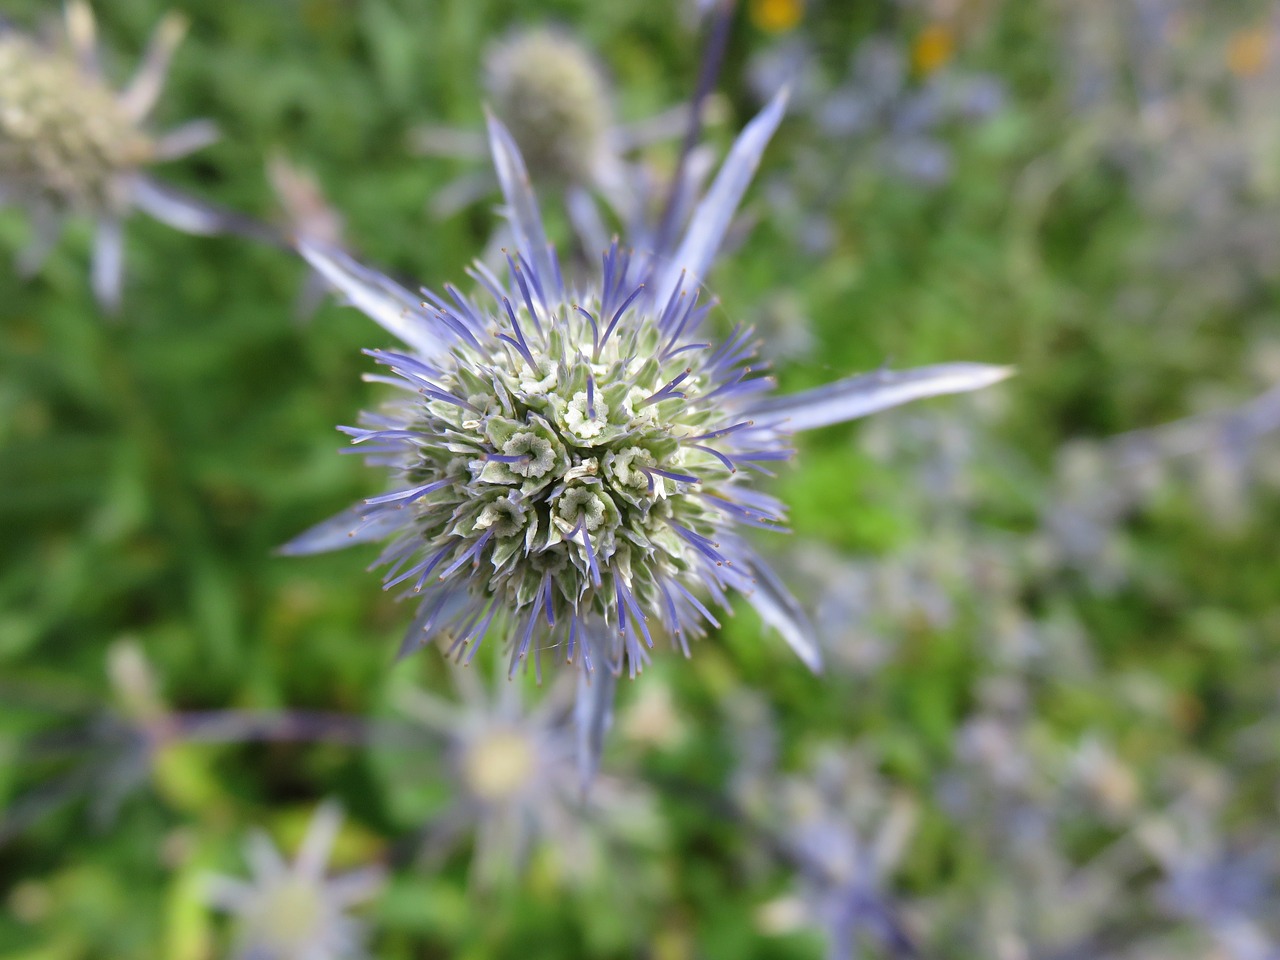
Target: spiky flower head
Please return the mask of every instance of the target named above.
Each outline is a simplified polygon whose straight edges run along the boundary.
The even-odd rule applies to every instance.
[[[118,189],[120,173],[137,167],[154,157],[155,142],[142,130],[110,89],[85,69],[69,50],[49,49],[21,34],[11,31],[0,35],[0,164],[7,185],[45,198],[61,207],[94,212],[118,210],[123,204]]]
[[[95,289],[103,303],[113,307],[119,295],[121,263],[120,220],[135,206],[187,232],[213,232],[208,211],[193,207],[146,178],[145,171],[150,165],[184,156],[216,139],[216,130],[207,121],[196,121],[164,134],[154,134],[145,123],[160,94],[170,59],[186,28],[183,18],[170,14],[157,28],[138,74],[122,92],[112,88],[99,70],[94,20],[88,5],[78,0],[66,4],[64,43],[45,43],[0,25],[0,203],[15,202],[31,210],[36,234],[31,246],[18,259],[23,274],[36,271],[56,240],[60,220],[67,215],[86,215],[98,221],[94,271]]]
[[[368,867],[329,879],[324,871],[343,819],[338,805],[328,801],[317,808],[293,863],[287,862],[264,832],[252,834],[245,852],[253,875],[250,883],[218,874],[205,879],[205,899],[213,906],[233,914],[236,921],[236,956],[240,960],[347,960],[365,956],[363,926],[347,912],[351,906],[370,899],[381,886],[385,875],[380,867]]]
[[[688,108],[681,106],[624,123],[617,122],[610,85],[597,57],[572,33],[557,28],[537,27],[512,32],[488,48],[482,78],[491,109],[506,126],[535,182],[563,193],[567,215],[582,246],[593,253],[608,246],[609,236],[601,202],[617,220],[639,228],[651,202],[665,187],[662,176],[646,167],[638,152],[649,145],[683,136],[689,124]],[[476,131],[427,123],[411,131],[410,147],[420,154],[478,161],[487,159],[486,139]],[[491,175],[479,172],[464,175],[441,188],[428,202],[433,215],[443,219],[490,195],[497,185]],[[722,106],[718,98],[709,98],[702,112],[707,123],[720,123]],[[683,169],[691,196],[706,164],[690,163]],[[642,236],[632,235],[632,241],[642,245]]]
[[[485,84],[493,111],[506,125],[535,180],[563,183],[584,183],[590,181],[605,145],[613,115],[604,74],[589,52],[565,32],[544,27],[518,32],[492,46],[485,60]]]
[[[616,624],[633,670],[647,658],[649,611],[655,611],[678,639],[709,617],[689,589],[693,581],[715,593],[745,584],[719,542],[741,519],[768,525],[781,520],[781,506],[742,484],[746,468],[789,456],[781,435],[740,416],[740,400],[769,387],[769,380],[750,377],[748,336],[742,332],[719,350],[689,338],[705,311],[694,294],[678,288],[660,310],[630,277],[628,254],[615,248],[606,253],[599,287],[571,293],[513,261],[514,290],[493,290],[497,318],[463,296],[436,306],[454,316],[460,340],[436,365],[395,353],[374,353],[416,397],[351,432],[357,442],[375,444],[379,459],[388,453],[403,482],[381,506],[413,516],[414,538],[387,557],[395,576],[416,591],[466,589],[473,601],[464,605],[475,627],[456,631],[455,648],[482,637],[484,624],[501,611],[514,612],[518,630],[511,668],[559,632],[572,659],[581,622],[595,620]]]
[[[574,289],[564,282],[515,143],[499,121],[490,120],[492,147],[517,247],[507,257],[507,279],[476,265],[477,293],[423,291],[425,303],[338,253],[303,244],[303,254],[355,303],[411,345],[412,351],[371,351],[405,398],[346,431],[373,464],[391,469],[394,487],[290,543],[285,552],[306,553],[387,536],[385,585],[423,598],[403,652],[441,636],[452,654],[473,650],[495,623],[510,641],[510,670],[547,652],[580,664],[579,739],[588,758],[596,757],[610,718],[612,679],[626,667],[633,676],[648,659],[656,634],[665,633],[680,650],[717,621],[712,606],[728,606],[730,592],[744,593],[810,666],[818,668],[820,655],[799,606],[740,534],[744,527],[777,528],[784,507],[750,481],[790,455],[790,431],[833,423],[922,396],[977,388],[1006,376],[1004,369],[962,364],[854,378],[789,399],[766,400],[775,383],[752,368],[751,331],[739,329],[717,347],[699,333],[709,307],[698,289],[768,139],[783,116],[781,96],[747,127],[697,211],[678,250],[652,257],[614,245],[603,253],[599,274]]]

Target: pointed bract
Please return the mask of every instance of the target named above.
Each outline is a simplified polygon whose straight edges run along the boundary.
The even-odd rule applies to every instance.
[[[768,565],[759,556],[751,556],[745,563],[754,580],[754,589],[746,593],[746,598],[766,624],[777,629],[791,649],[812,672],[819,673],[823,667],[823,660],[814,629],[799,604]]]
[[[685,236],[676,252],[665,266],[654,295],[655,302],[664,303],[681,282],[682,271],[697,283],[704,283],[731,221],[755,173],[765,149],[785,114],[788,93],[784,89],[748,124],[736,141],[706,195],[695,208]]]
[[[506,215],[516,240],[520,255],[534,268],[534,276],[548,281],[558,272],[553,269],[550,248],[543,225],[539,208],[522,158],[509,132],[497,118],[490,113],[487,118],[490,147],[495,169],[506,204]],[[548,296],[554,296],[552,291],[546,290]]]
[[[172,58],[187,31],[189,21],[183,16],[173,12],[164,17],[153,33],[142,62],[131,82],[121,96],[121,104],[127,113],[140,122],[152,111],[163,89]]]
[[[306,240],[299,240],[297,249],[310,265],[347,298],[349,302],[394,335],[429,358],[440,356],[447,351],[449,339],[433,330],[418,297],[383,274],[365,267],[340,250],[324,247]]]
[[[179,159],[218,142],[221,137],[220,129],[213,121],[201,119],[185,123],[159,136],[156,140],[154,150],[157,161],[169,161]]]
[[[1015,372],[1012,367],[973,363],[949,363],[898,371],[884,370],[852,377],[793,395],[767,399],[756,404],[750,410],[751,415],[760,419],[776,420],[788,429],[797,432],[856,419],[919,399],[978,390],[1007,379]]]
[[[577,694],[574,707],[574,716],[577,738],[577,760],[581,792],[585,796],[598,771],[605,738],[611,726],[619,672],[611,667],[608,649],[613,640],[607,628],[589,624],[584,630],[585,636],[583,642],[589,645],[593,669],[588,670],[585,664],[578,669]]]
[[[123,269],[124,241],[121,221],[116,218],[103,218],[98,221],[95,233],[92,262],[92,287],[97,299],[108,313],[115,313],[119,309],[123,284]]]
[[[160,222],[187,233],[198,235],[214,235],[230,231],[225,218],[219,211],[205,203],[176,190],[145,177],[138,177],[133,184],[133,201],[136,206]]]
[[[294,868],[299,875],[314,880],[321,879],[342,823],[343,815],[340,805],[336,801],[326,800],[316,809],[295,857]]]
[[[398,530],[401,524],[400,519],[386,513],[369,515],[367,504],[359,503],[311,528],[289,541],[276,551],[282,555],[301,556],[333,551],[355,545],[384,539]]]

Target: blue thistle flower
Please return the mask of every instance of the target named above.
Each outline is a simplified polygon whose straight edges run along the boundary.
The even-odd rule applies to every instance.
[[[629,778],[601,777],[593,784],[589,802],[584,804],[575,784],[576,741],[571,712],[574,692],[572,678],[561,674],[546,695],[531,704],[518,683],[491,682],[486,672],[459,666],[450,672],[457,698],[440,698],[415,686],[404,686],[395,698],[402,714],[424,730],[435,749],[429,755],[446,760],[452,800],[424,829],[424,850],[429,862],[449,852],[468,834],[474,837],[470,877],[481,888],[499,887],[520,875],[535,854],[565,885],[586,886],[597,883],[612,864],[609,854],[620,842],[653,835],[656,820],[651,794]],[[404,781],[403,755],[394,754],[396,782]]]
[[[573,33],[557,27],[537,26],[513,31],[490,46],[484,58],[483,83],[492,111],[505,125],[534,181],[559,188],[564,197],[566,210],[584,245],[593,250],[606,246],[608,233],[598,199],[625,222],[633,223],[642,217],[645,177],[630,159],[642,147],[681,136],[688,123],[688,110],[682,106],[627,124],[617,119],[609,77],[592,52]],[[474,162],[487,159],[486,139],[480,131],[429,124],[411,132],[410,145],[420,155],[452,157]],[[491,194],[499,187],[491,173],[468,173],[439,190],[429,203],[434,217],[445,218]]]
[[[293,862],[288,862],[264,832],[252,833],[246,846],[246,857],[253,876],[247,881],[220,874],[205,876],[203,893],[206,903],[235,916],[236,960],[293,960],[306,957],[316,960],[350,960],[369,956],[364,947],[365,925],[349,913],[352,907],[374,898],[385,882],[385,870],[379,865],[366,866],[338,876],[327,876],[326,866],[343,821],[341,808],[331,800],[317,807]]]
[[[863,943],[878,942],[886,956],[911,957],[919,956],[891,889],[891,879],[909,845],[916,826],[917,804],[908,794],[895,790],[875,773],[868,756],[828,748],[821,753],[805,777],[780,777],[771,784],[770,794],[777,802],[769,822],[786,825],[780,845],[797,869],[799,883],[794,898],[774,902],[764,918],[804,920],[823,929],[828,942],[827,960],[850,960],[863,955]]]
[[[404,398],[345,431],[372,465],[391,470],[393,486],[290,542],[284,553],[305,554],[390,537],[380,559],[386,588],[402,588],[422,601],[400,651],[403,655],[439,637],[450,654],[469,659],[492,626],[510,640],[510,672],[548,652],[579,666],[580,776],[590,781],[610,721],[615,680],[623,672],[638,673],[662,633],[688,656],[690,638],[702,636],[734,593],[744,595],[812,670],[821,668],[820,653],[801,608],[741,533],[746,528],[780,529],[785,506],[751,482],[791,456],[791,433],[851,419],[917,398],[976,389],[1007,377],[1006,367],[954,364],[856,377],[793,396],[773,398],[774,380],[753,370],[752,331],[740,328],[717,346],[699,329],[711,306],[698,290],[786,104],[781,94],[741,133],[674,252],[640,253],[614,244],[603,254],[599,275],[575,288],[565,283],[518,149],[500,121],[488,119],[491,148],[515,242],[504,279],[479,262],[471,272],[478,292],[423,290],[421,299],[335,250],[300,242],[301,254],[362,310],[405,342],[410,349],[369,351],[389,373],[372,378],[402,389]]]
[[[192,121],[164,134],[153,134],[145,124],[162,91],[171,59],[186,30],[186,19],[171,13],[157,28],[137,74],[123,91],[113,90],[101,74],[93,13],[83,0],[71,0],[65,6],[66,47],[41,43],[0,23],[0,207],[11,202],[30,210],[34,237],[18,258],[18,271],[26,276],[37,272],[57,241],[63,219],[73,215],[89,215],[96,223],[92,277],[94,294],[107,310],[118,308],[123,280],[123,220],[135,207],[184,232],[205,234],[226,231],[243,219],[212,209],[153,180],[144,171],[153,164],[180,158],[217,140],[217,128],[208,120]]]

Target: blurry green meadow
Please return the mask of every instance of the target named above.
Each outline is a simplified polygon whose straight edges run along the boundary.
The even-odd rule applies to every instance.
[[[793,103],[747,197],[743,226],[712,276],[715,332],[754,323],[784,389],[811,387],[851,372],[965,360],[1016,365],[1018,376],[984,393],[931,400],[854,424],[806,432],[770,489],[789,505],[791,534],[757,538],[812,614],[830,663],[813,676],[745,605],[685,658],[667,649],[621,693],[600,798],[527,850],[498,848],[510,875],[479,883],[469,837],[424,853],[423,838],[458,798],[441,741],[405,717],[416,690],[454,698],[450,664],[434,648],[394,662],[411,611],[368,572],[376,547],[296,559],[273,552],[302,530],[382,488],[335,430],[386,396],[362,350],[392,339],[357,311],[329,301],[307,319],[293,309],[306,267],[287,251],[232,236],[190,237],[140,215],[126,224],[126,284],[119,316],[103,317],[88,285],[89,231],[73,223],[36,278],[0,272],[0,960],[201,960],[232,956],[232,925],[201,898],[206,875],[247,876],[243,840],[257,826],[292,853],[324,798],[346,810],[331,869],[385,868],[383,890],[360,909],[375,958],[801,958],[822,956],[833,926],[790,834],[827,802],[858,831],[873,878],[855,956],[1036,960],[1113,957],[1280,957],[1280,397],[1280,6],[1184,0],[871,0],[864,2],[749,0],[735,16],[708,138],[718,155],[783,80]],[[208,116],[222,140],[156,173],[182,192],[285,228],[265,164],[278,155],[313,173],[361,260],[425,283],[460,282],[498,223],[496,193],[440,220],[429,200],[485,162],[414,155],[409,132],[425,124],[482,130],[485,50],[518,27],[550,22],[571,30],[606,67],[618,118],[635,122],[689,100],[708,28],[691,1],[639,3],[345,0],[217,4],[173,2],[192,22],[156,113],[160,126]],[[98,0],[107,74],[122,83],[167,6],[157,0]],[[185,737],[150,718],[256,716],[275,734]],[[3,16],[25,30],[58,13],[48,2],[6,0]],[[0,254],[17,254],[30,229],[20,210],[0,209]],[[644,149],[645,163],[669,172],[680,148],[677,137]],[[571,226],[546,191],[549,230],[567,242]],[[518,676],[530,702],[555,692]],[[487,675],[498,641],[471,668]],[[380,731],[351,737],[345,719]]]

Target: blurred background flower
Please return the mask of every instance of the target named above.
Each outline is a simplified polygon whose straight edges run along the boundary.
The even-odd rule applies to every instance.
[[[620,223],[633,233],[662,184],[654,182],[654,175],[626,158],[648,145],[681,136],[688,125],[689,107],[677,106],[640,121],[621,123],[616,119],[614,97],[607,73],[594,54],[566,27],[538,26],[516,30],[491,44],[485,53],[483,79],[487,107],[507,126],[536,184],[559,189],[589,263],[608,246],[608,239]],[[487,165],[487,142],[483,132],[427,124],[411,132],[409,145],[420,155],[462,158]],[[428,205],[433,215],[442,218],[497,192],[498,182],[488,170],[466,175],[433,194]],[[596,196],[604,201],[609,217],[597,207]]]
[[[473,835],[471,877],[479,888],[516,884],[536,854],[543,870],[573,886],[588,886],[610,871],[610,850],[638,842],[640,850],[653,841],[657,821],[651,798],[641,783],[612,777],[601,778],[584,794],[578,778],[576,732],[572,721],[573,683],[563,676],[535,704],[525,705],[521,687],[500,676],[487,684],[473,667],[454,667],[450,672],[457,695],[456,702],[437,697],[417,687],[401,687],[397,696],[402,714],[421,726],[425,734],[416,748],[442,755],[452,796],[445,810],[430,815],[422,830],[425,863],[436,864],[469,833]],[[401,753],[386,770],[389,778],[404,778],[404,758]]]
[[[122,91],[114,91],[102,74],[93,13],[84,0],[69,0],[65,8],[65,36],[55,41],[41,41],[0,24],[0,203],[18,203],[30,213],[32,237],[18,257],[18,271],[27,276],[39,270],[56,242],[66,216],[87,216],[95,222],[92,277],[94,293],[103,307],[113,313],[119,306],[123,282],[124,243],[121,222],[135,207],[186,233],[212,233],[230,229],[233,218],[186,198],[150,178],[145,171],[150,165],[181,158],[212,143],[219,134],[210,120],[191,121],[165,134],[152,134],[145,125],[162,92],[171,59],[187,27],[180,15],[168,15],[156,29],[138,72]]]
[[[317,808],[293,861],[288,862],[264,832],[252,834],[244,852],[252,874],[247,882],[228,875],[211,875],[204,880],[204,896],[210,905],[234,917],[235,956],[241,960],[342,960],[366,956],[362,925],[349,914],[350,908],[371,899],[383,884],[383,870],[375,865],[332,877],[326,875],[326,866],[343,821],[339,806],[327,802]]]

